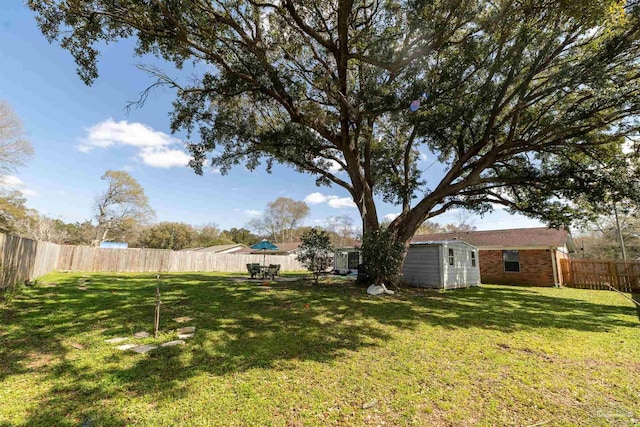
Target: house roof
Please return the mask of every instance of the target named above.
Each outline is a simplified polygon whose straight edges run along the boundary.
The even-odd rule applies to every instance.
[[[572,239],[569,233],[565,230],[561,230],[544,227],[537,228],[528,228],[496,230],[457,232],[432,234],[415,235],[410,242],[415,243],[429,241],[440,241],[461,240],[466,242],[481,249],[496,248],[523,248],[530,247],[532,248],[567,247],[571,253],[575,250]]]
[[[236,252],[248,247],[246,245],[238,243],[239,244],[215,245],[207,247],[198,247],[194,248],[182,249],[182,251],[212,252],[217,253],[228,251],[237,248]]]

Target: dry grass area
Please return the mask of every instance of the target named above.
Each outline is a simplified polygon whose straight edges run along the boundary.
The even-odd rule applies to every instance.
[[[0,426],[214,426],[413,425],[417,426],[534,425],[640,425],[640,323],[630,302],[613,292],[564,289],[493,286],[442,292],[408,289],[393,296],[372,297],[345,279],[328,279],[316,286],[298,276],[299,280],[275,283],[267,287],[228,276],[209,274],[166,275],[161,281],[163,307],[160,338],[133,339],[129,342],[157,344],[176,338],[171,331],[181,326],[170,319],[182,316],[192,317],[197,332],[184,346],[161,348],[142,355],[116,350],[104,340],[152,329],[156,275],[93,274],[88,279],[79,274],[53,274],[0,306]]]

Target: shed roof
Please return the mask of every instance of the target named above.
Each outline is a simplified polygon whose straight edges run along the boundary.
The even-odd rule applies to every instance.
[[[459,239],[452,240],[438,240],[416,241],[412,240],[410,244],[412,246],[430,246],[428,245],[435,246],[449,244],[455,244],[468,246],[474,249],[478,249],[476,247],[469,243],[463,240]]]
[[[415,235],[410,242],[462,240],[480,249],[485,248],[514,247],[523,248],[530,247],[534,248],[539,247],[566,247],[573,253],[574,247],[570,234],[565,230],[542,227],[538,228],[527,228],[495,230],[458,232]]]

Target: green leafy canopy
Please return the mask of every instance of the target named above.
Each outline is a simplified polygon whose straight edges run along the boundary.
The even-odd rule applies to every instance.
[[[379,228],[375,195],[400,206],[403,212],[388,227],[402,241],[407,241],[422,222],[458,206],[483,213],[498,204],[560,226],[581,214],[571,201],[586,195],[596,200],[607,192],[638,201],[638,171],[628,163],[639,153],[633,140],[638,130],[637,114],[640,108],[640,71],[638,63],[639,7],[636,1],[597,0],[588,2],[557,0],[488,1],[484,0],[277,0],[195,0],[186,2],[177,0],[29,0],[44,34],[73,54],[81,77],[89,84],[98,76],[96,62],[101,43],[130,37],[137,39],[137,54],[154,54],[181,67],[187,60],[209,66],[187,83],[173,80],[157,69],[158,84],[173,86],[177,94],[172,115],[172,130],[187,130],[191,136],[192,167],[199,173],[208,157],[224,173],[239,163],[254,169],[264,160],[268,168],[277,161],[316,176],[318,183],[342,186],[351,194],[364,220],[365,232]],[[445,165],[441,176],[427,175],[419,159],[423,152]],[[408,109],[411,101],[420,99],[421,105],[415,113]]]
[[[334,254],[329,234],[325,231],[312,228],[304,233],[301,239],[302,242],[297,252],[296,259],[314,274],[316,284],[321,273],[326,271],[330,267]]]

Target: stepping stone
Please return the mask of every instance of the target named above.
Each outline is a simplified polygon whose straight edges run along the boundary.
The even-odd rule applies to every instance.
[[[146,338],[150,336],[151,335],[147,332],[145,331],[139,331],[141,332],[136,332],[134,335],[134,337],[139,338]]]
[[[87,290],[87,287],[83,285],[81,286],[79,286],[78,289],[81,290]]]
[[[114,338],[113,338],[105,340],[106,343],[115,344],[126,341],[129,339],[125,337],[116,337]]]
[[[178,334],[178,338],[181,339],[185,339],[192,338],[194,335],[194,333],[190,333],[186,334]]]
[[[193,319],[189,317],[176,317],[178,318],[174,318],[173,320],[178,323],[186,323],[192,321]]]
[[[185,327],[177,329],[177,331],[179,334],[183,334],[194,333],[195,331],[195,327],[191,326],[187,327]]]
[[[76,349],[80,350],[84,350],[85,348],[82,344],[76,343],[71,343],[70,346]]]
[[[123,351],[128,350],[139,346],[136,344],[123,344],[125,345],[121,345],[114,348],[116,348]]]
[[[174,340],[176,341],[172,341],[161,344],[161,347],[170,347],[178,345],[184,345],[185,343],[185,341],[181,340]]]
[[[129,349],[132,351],[141,354],[143,354],[155,349],[159,347],[152,345],[143,345],[141,346],[135,346]]]

